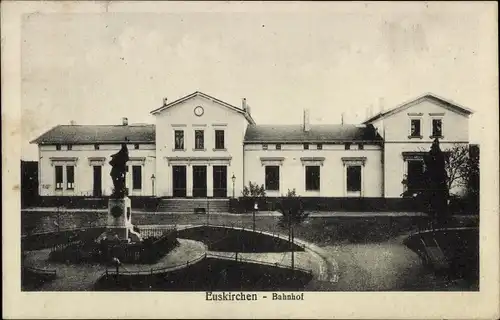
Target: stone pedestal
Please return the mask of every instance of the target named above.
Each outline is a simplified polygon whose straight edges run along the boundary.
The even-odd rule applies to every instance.
[[[107,230],[99,237],[101,239],[105,237],[108,239],[113,240],[128,241],[129,238],[133,242],[142,241],[141,235],[133,230],[133,225],[131,221],[131,200],[127,197],[122,198],[110,198],[108,202],[107,224],[106,226]]]

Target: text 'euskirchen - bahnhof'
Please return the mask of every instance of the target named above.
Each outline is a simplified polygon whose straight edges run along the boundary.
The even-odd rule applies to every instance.
[[[259,297],[256,293],[246,293],[240,292],[236,293],[232,292],[216,292],[218,293],[210,292],[206,292],[205,297],[206,301],[258,301]],[[271,300],[291,300],[293,301],[304,300],[304,293],[273,293],[269,294],[262,294],[259,298],[268,299],[270,296]]]

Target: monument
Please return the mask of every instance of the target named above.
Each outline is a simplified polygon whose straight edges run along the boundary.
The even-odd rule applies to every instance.
[[[109,162],[112,168],[110,173],[113,183],[114,188],[108,203],[107,221],[106,230],[99,238],[98,240],[106,238],[112,240],[117,240],[129,242],[139,242],[143,240],[140,234],[134,230],[131,218],[131,201],[127,194],[126,181],[127,163],[129,159],[127,144],[123,143],[121,147],[120,151],[115,154],[111,155],[111,161]]]

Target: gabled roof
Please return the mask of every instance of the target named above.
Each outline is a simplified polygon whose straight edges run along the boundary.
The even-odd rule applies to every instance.
[[[296,125],[248,125],[244,140],[245,143],[281,143],[328,142],[371,141],[382,141],[382,137],[377,133],[373,126],[345,125],[336,124],[330,125],[310,125],[309,131],[304,131],[303,125],[298,124]]]
[[[37,144],[83,144],[106,143],[155,143],[155,126],[151,124],[145,124],[137,125],[131,124],[129,125],[59,125],[49,130],[36,139],[30,142]]]
[[[255,122],[247,110],[244,110],[228,103],[206,94],[199,91],[193,93],[178,99],[165,105],[150,112],[150,113],[154,115],[164,110],[172,107],[178,104],[195,97],[199,96],[209,100],[217,103],[232,110],[245,116],[245,117],[250,124],[255,124]]]
[[[443,98],[431,93],[427,93],[416,98],[402,104],[394,108],[381,113],[379,113],[363,122],[365,124],[387,117],[402,111],[425,100],[429,100],[437,102],[443,107],[451,111],[467,116],[473,114],[473,110],[469,109],[449,100]]]

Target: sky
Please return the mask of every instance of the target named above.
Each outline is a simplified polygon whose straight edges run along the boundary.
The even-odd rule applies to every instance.
[[[481,118],[497,106],[498,79],[495,66],[497,62],[496,15],[491,6],[483,3],[428,3],[383,5],[356,3],[332,4],[311,3],[306,10],[264,10],[222,10],[218,12],[205,12],[201,10],[152,11],[148,13],[107,11],[99,13],[36,13],[23,15],[21,34],[21,73],[22,159],[37,160],[37,147],[28,143],[57,124],[120,124],[122,117],[129,117],[129,123],[155,123],[149,112],[161,106],[165,96],[170,102],[198,90],[237,106],[246,98],[256,122],[262,124],[301,123],[304,109],[309,109],[311,123],[339,123],[343,112],[345,123],[359,123],[366,118],[368,107],[378,113],[380,97],[386,110],[427,92],[431,92],[476,111],[470,122],[471,142],[480,143],[482,129]]]

